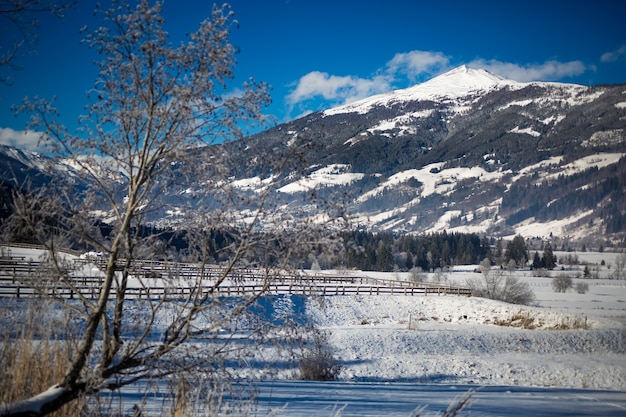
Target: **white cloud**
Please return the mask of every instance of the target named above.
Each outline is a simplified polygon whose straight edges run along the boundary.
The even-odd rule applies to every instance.
[[[312,71],[299,79],[294,90],[287,97],[288,103],[292,105],[312,98],[319,97],[342,104],[348,103],[375,94],[387,91],[391,88],[389,82],[385,76],[375,76],[369,79],[351,76],[341,76],[331,75],[325,72]]]
[[[7,145],[26,150],[37,150],[39,141],[42,135],[40,132],[32,131],[20,131],[9,128],[4,128],[0,127],[0,144]]]
[[[601,61],[604,62],[615,62],[619,60],[625,60],[626,58],[626,45],[622,45],[621,47],[613,51],[608,52],[604,53],[601,57]]]
[[[438,73],[447,67],[450,59],[441,53],[416,50],[397,54],[380,69],[369,78],[365,78],[348,75],[344,76],[332,75],[325,72],[313,71],[300,78],[295,84],[295,89],[286,97],[287,101],[292,107],[301,102],[315,98],[322,98],[335,104],[345,104],[376,94],[386,92],[392,89],[394,81],[399,78],[404,78],[414,83],[420,75]]]
[[[417,80],[422,74],[431,74],[439,72],[446,69],[449,65],[450,59],[441,52],[432,52],[416,50],[404,53],[398,53],[386,64],[387,72],[395,76],[403,73],[407,78],[413,82]]]
[[[506,78],[522,82],[539,81],[553,81],[582,74],[588,69],[581,61],[562,62],[551,60],[541,64],[526,65],[522,65],[494,60],[487,60],[479,59],[468,64],[473,67],[481,68]]]

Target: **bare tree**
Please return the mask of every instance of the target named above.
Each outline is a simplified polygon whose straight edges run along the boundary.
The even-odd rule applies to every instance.
[[[65,11],[74,5],[75,1],[67,0],[0,0],[0,21],[4,22],[3,27],[0,31],[0,35],[2,38],[0,45],[0,68],[7,67],[18,69],[18,67],[15,63],[15,59],[24,48],[31,48],[37,38],[38,16],[45,14],[51,14],[62,18]],[[6,76],[0,76],[0,82],[7,83],[11,79]]]
[[[253,164],[257,173],[255,187],[234,186],[229,180],[231,157],[243,132],[245,121],[263,121],[261,110],[269,101],[268,86],[251,80],[231,95],[235,50],[227,38],[234,18],[228,7],[214,7],[210,17],[178,47],[171,44],[164,29],[160,3],[153,5],[146,0],[133,7],[118,1],[111,10],[102,10],[105,24],[86,39],[100,53],[99,76],[89,96],[90,108],[77,135],[67,131],[57,120],[53,106],[46,101],[26,100],[21,110],[31,112],[51,152],[69,161],[77,170],[68,172],[66,184],[55,182],[16,201],[16,217],[10,224],[28,224],[37,240],[47,246],[50,269],[48,275],[56,287],[64,287],[78,298],[76,303],[41,292],[72,313],[83,326],[62,379],[41,396],[1,407],[0,415],[45,415],[80,396],[108,389],[113,390],[142,379],[159,379],[172,373],[214,368],[219,356],[236,347],[219,333],[237,327],[251,304],[266,291],[279,270],[288,269],[293,258],[302,258],[314,248],[328,245],[323,223],[341,217],[332,212],[322,219],[306,217],[308,205],[286,209],[273,199],[275,187],[272,174],[297,164],[298,143],[266,158],[256,154]],[[143,232],[145,226],[169,213],[171,223],[185,230],[196,273],[188,276],[143,276],[138,273],[134,261],[154,255],[158,239]],[[93,298],[80,292],[58,247],[67,242],[78,242],[103,254],[103,278]],[[255,267],[261,283],[255,292],[225,306],[218,297],[219,287],[231,281],[238,266]],[[137,308],[128,309],[130,285],[148,292],[156,279],[173,291],[182,286],[187,291],[169,297],[167,291],[135,301]],[[216,229],[229,235],[229,244],[222,249],[224,262],[217,272],[208,265],[216,259],[210,239]],[[199,338],[220,341],[199,346],[190,342]],[[165,198],[178,195],[192,196],[184,199]],[[75,184],[83,186],[77,198]],[[42,222],[43,210],[50,221]]]
[[[612,279],[626,279],[626,253],[621,253],[616,257],[615,262],[614,269],[610,277]]]
[[[566,293],[569,289],[573,287],[573,279],[571,275],[567,274],[560,274],[552,279],[552,287],[554,291],[560,293]]]
[[[534,302],[535,298],[533,291],[527,283],[520,280],[515,274],[514,267],[506,276],[502,269],[492,269],[490,263],[490,259],[485,259],[480,264],[482,279],[468,279],[467,284],[472,290],[472,295],[502,301],[515,304],[530,304]]]

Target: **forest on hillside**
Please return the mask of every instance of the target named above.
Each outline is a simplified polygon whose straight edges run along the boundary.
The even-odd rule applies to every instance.
[[[385,232],[376,234],[363,231],[353,231],[343,235],[345,250],[345,267],[363,270],[392,271],[396,270],[405,271],[415,268],[419,268],[425,272],[460,264],[477,264],[486,258],[491,259],[498,254],[492,254],[492,240],[475,234],[441,232],[422,235],[396,235],[390,232]],[[500,256],[502,256],[502,247],[500,242]]]

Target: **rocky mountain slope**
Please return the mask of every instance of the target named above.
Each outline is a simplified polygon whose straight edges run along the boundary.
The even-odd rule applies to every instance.
[[[313,188],[328,196],[343,196],[362,226],[369,229],[409,232],[450,231],[485,232],[494,236],[555,234],[577,238],[593,235],[621,238],[626,230],[626,158],[626,85],[588,87],[556,83],[523,83],[507,80],[482,70],[460,67],[425,83],[310,115],[276,127],[248,139],[248,149],[306,145],[307,170],[301,175],[285,176],[277,191],[294,199]]]
[[[595,238],[623,242],[626,232],[626,85],[585,86],[556,83],[518,83],[484,71],[463,66],[418,85],[309,115],[225,146],[230,148],[230,178],[234,186],[252,193],[255,187],[274,187],[277,203],[292,207],[310,204],[305,196],[315,193],[319,199],[344,203],[355,220],[355,226],[365,230],[419,233],[445,230],[484,233],[494,237],[509,236],[520,233],[528,237],[554,235],[577,239]],[[0,154],[4,187],[19,186],[25,177],[35,175],[39,184],[55,173],[41,174],[41,156],[2,146]],[[288,163],[256,164],[260,158],[268,155],[277,161],[287,155]],[[67,172],[69,167],[57,168],[54,172]],[[315,206],[305,211],[314,216]]]

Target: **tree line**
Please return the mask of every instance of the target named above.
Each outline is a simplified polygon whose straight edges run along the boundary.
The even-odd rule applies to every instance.
[[[405,271],[415,268],[420,268],[425,271],[448,267],[457,264],[470,264],[477,263],[486,258],[492,259],[492,241],[486,237],[482,237],[474,233],[447,233],[446,231],[421,235],[400,235],[389,232],[375,233],[357,230],[343,234],[345,252],[343,262],[346,267],[363,270],[388,271],[400,270]]]

